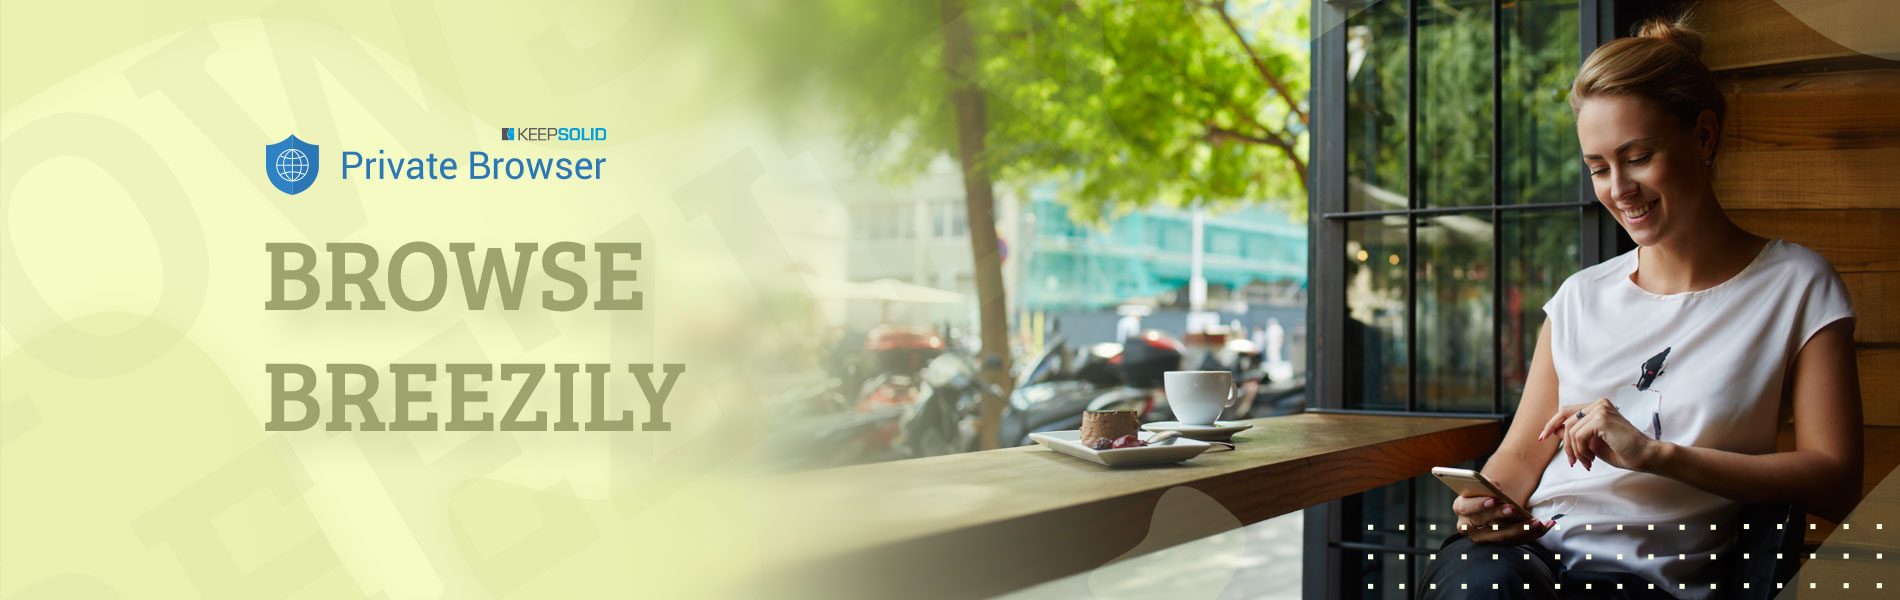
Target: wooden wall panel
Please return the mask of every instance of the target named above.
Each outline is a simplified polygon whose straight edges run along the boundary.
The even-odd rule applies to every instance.
[[[1725,0],[1695,3],[1696,23],[1706,34],[1702,60],[1718,73],[1730,108],[1717,165],[1715,190],[1733,220],[1753,233],[1792,241],[1820,252],[1842,274],[1858,316],[1855,338],[1865,421],[1864,496],[1900,465],[1900,347],[1900,257],[1900,63],[1862,55],[1820,33],[1784,8],[1787,2],[1806,2],[1825,13],[1829,0]],[[1819,526],[1807,532],[1808,542],[1819,544],[1835,525],[1810,517]],[[1833,30],[1870,29],[1866,22],[1836,23]],[[1781,448],[1792,449],[1792,430],[1783,427]]]
[[[1705,43],[1702,55],[1703,61],[1716,71],[1807,61],[1861,56],[1817,32],[1786,10],[1776,0],[1720,0],[1697,3],[1695,24],[1705,32]]]
[[[1856,349],[1856,358],[1862,402],[1863,424],[1869,426],[1900,426],[1900,349],[1885,347],[1860,345]]]
[[[1771,207],[1794,208],[1900,208],[1900,194],[1896,194],[1896,186],[1900,184],[1900,170],[1893,167],[1900,159],[1900,147],[1828,150],[1793,148],[1760,151],[1722,152],[1717,161],[1718,169],[1714,188],[1724,207],[1750,209]],[[1824,178],[1816,174],[1830,174]]]
[[[1900,476],[1894,472],[1900,465],[1900,427],[1867,427],[1864,431],[1865,452],[1862,496],[1866,496],[1889,475]],[[1808,521],[1814,525],[1805,537],[1808,544],[1817,545],[1823,542],[1837,525],[1809,514]],[[1789,426],[1783,426],[1779,447],[1784,450],[1793,449],[1793,437]],[[1885,523],[1888,528],[1900,527],[1900,523]],[[1890,513],[1891,510],[1881,509],[1880,513]],[[1861,522],[1857,527],[1866,525]]]
[[[1900,343],[1900,313],[1900,288],[1900,272],[1875,272],[1841,273],[1856,311],[1855,340],[1860,343],[1888,344]]]
[[[1767,209],[1727,210],[1730,217],[1743,228],[1760,235],[1785,239],[1817,251],[1830,261],[1839,272],[1900,271],[1900,209],[1825,210]],[[1868,306],[1864,310],[1893,309],[1888,307]]]
[[[1725,78],[1722,85],[1729,106],[1722,146],[1717,158],[1716,191],[1726,209],[1795,208],[1900,208],[1900,136],[1900,70],[1863,70],[1778,76]]]
[[[1857,350],[1857,364],[1859,373],[1864,422],[1871,426],[1900,426],[1900,349],[1881,347],[1862,347]]]
[[[1870,491],[1887,476],[1894,473],[1896,468],[1900,466],[1900,427],[1888,427],[1871,426],[1863,428],[1865,456],[1863,467],[1863,495]],[[1780,450],[1791,450],[1795,447],[1792,425],[1783,425],[1778,443]]]
[[[1883,479],[1893,473],[1900,464],[1900,427],[1885,427],[1871,426],[1864,428],[1864,466],[1863,495],[1871,490]]]

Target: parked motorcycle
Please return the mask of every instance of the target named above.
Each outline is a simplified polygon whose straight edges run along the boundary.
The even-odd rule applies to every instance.
[[[983,394],[1001,397],[1003,391],[995,385],[984,383],[979,376],[980,370],[975,360],[965,354],[951,352],[936,357],[921,373],[922,384],[916,401],[902,418],[899,438],[896,443],[908,457],[917,458],[970,451],[978,447],[976,436]]]
[[[1203,355],[1196,370],[1226,370],[1232,372],[1241,393],[1240,400],[1222,412],[1220,420],[1234,420],[1267,417],[1298,413],[1304,410],[1304,377],[1294,377],[1284,381],[1276,381],[1271,377],[1261,349],[1253,341],[1242,338],[1227,340],[1218,350]]]
[[[1091,347],[1069,378],[1053,378],[1041,383],[1019,387],[1011,398],[1000,427],[1000,439],[1004,445],[1027,445],[1029,433],[1079,429],[1083,412],[1094,410],[1136,410],[1143,421],[1151,421],[1154,410],[1165,403],[1162,396],[1163,372],[1181,369],[1183,348],[1179,341],[1159,331],[1147,331],[1120,344],[1099,344]],[[1064,343],[1058,341],[1049,352],[1053,355],[1065,352]]]
[[[1136,410],[1145,423],[1174,418],[1165,401],[1163,373],[1183,369],[1184,348],[1180,342],[1160,331],[1147,331],[1120,344],[1096,344],[1076,353],[1058,336],[1045,351],[1027,360],[1018,372],[1015,390],[1007,400],[999,427],[999,440],[1003,446],[1028,445],[1028,433],[1078,429],[1085,410]],[[975,450],[982,396],[1002,391],[981,381],[975,360],[958,352],[937,356],[922,372],[917,401],[902,419],[901,434],[895,445],[908,457],[923,457]],[[1263,417],[1299,411],[1304,382],[1271,382],[1266,376],[1256,353],[1240,346],[1199,366],[1205,370],[1236,370],[1245,395],[1223,418],[1232,419]]]
[[[810,379],[778,382],[777,390],[768,395],[764,405],[769,421],[776,424],[760,442],[761,466],[767,473],[829,467],[860,462],[885,453],[887,449],[866,447],[866,440],[875,437],[874,432],[901,417],[901,409],[887,409],[866,413],[853,411],[854,400],[843,395],[837,378],[822,377]]]
[[[942,338],[928,329],[919,327],[885,325],[873,329],[867,337],[865,349],[873,356],[879,372],[867,379],[853,411],[861,415],[881,417],[877,427],[865,429],[864,448],[892,448],[899,434],[903,418],[913,407],[921,391],[920,373],[927,364],[943,353],[944,345]]]

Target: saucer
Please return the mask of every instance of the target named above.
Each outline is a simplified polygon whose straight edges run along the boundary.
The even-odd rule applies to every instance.
[[[1183,437],[1156,445],[1108,450],[1094,450],[1079,443],[1080,431],[1074,430],[1042,433],[1032,433],[1029,437],[1041,445],[1055,451],[1108,467],[1124,467],[1176,463],[1190,459],[1209,449],[1209,444]]]
[[[1143,424],[1142,429],[1155,432],[1168,431],[1178,431],[1185,438],[1209,441],[1219,441],[1228,440],[1235,434],[1253,427],[1251,423],[1224,421],[1216,421],[1214,425],[1190,425],[1175,421],[1163,421]]]

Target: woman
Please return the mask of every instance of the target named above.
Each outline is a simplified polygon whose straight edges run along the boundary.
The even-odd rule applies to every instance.
[[[1506,437],[1482,471],[1532,514],[1512,509],[1498,498],[1461,497],[1452,504],[1463,533],[1447,543],[1426,571],[1427,595],[1553,597],[1560,593],[1696,598],[1718,595],[1716,562],[1739,525],[1735,520],[1742,504],[1796,503],[1808,512],[1839,522],[1859,500],[1861,413],[1852,341],[1853,315],[1843,284],[1828,262],[1804,247],[1747,233],[1726,217],[1712,189],[1714,158],[1721,144],[1724,102],[1711,73],[1699,60],[1700,37],[1681,23],[1661,20],[1644,24],[1639,36],[1606,43],[1585,61],[1570,93],[1582,152],[1596,196],[1639,246],[1636,250],[1571,276],[1549,302],[1525,391]],[[1793,417],[1796,449],[1777,453],[1777,429]]]

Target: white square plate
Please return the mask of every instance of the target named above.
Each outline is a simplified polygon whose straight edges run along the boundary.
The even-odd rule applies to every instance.
[[[1208,443],[1183,437],[1158,445],[1097,451],[1080,444],[1080,430],[1069,430],[1043,433],[1033,433],[1029,436],[1039,444],[1055,451],[1109,467],[1122,467],[1173,463],[1187,460],[1200,454],[1210,447]]]

